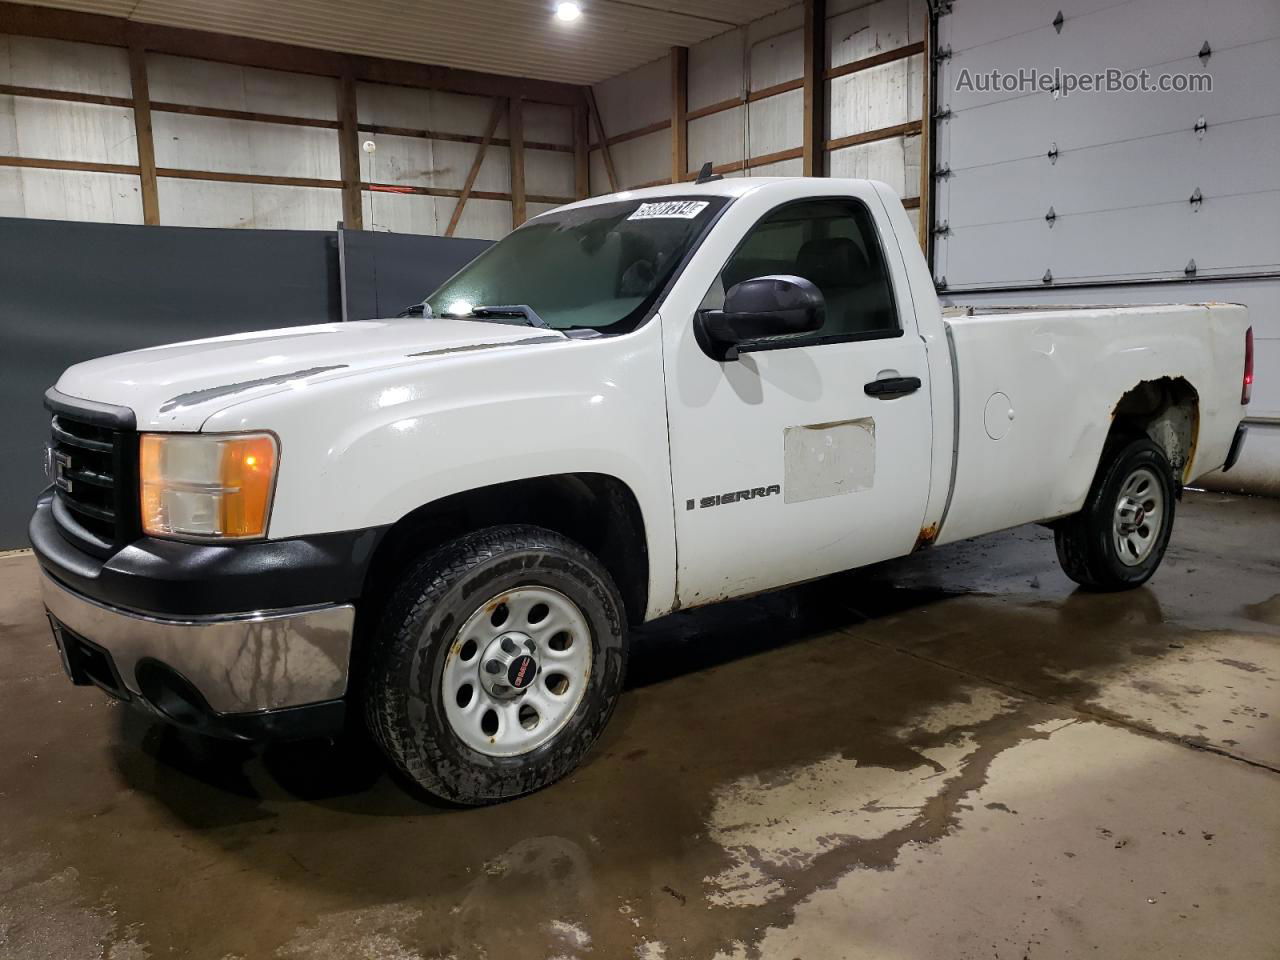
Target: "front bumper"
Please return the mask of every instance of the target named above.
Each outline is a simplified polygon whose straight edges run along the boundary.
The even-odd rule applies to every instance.
[[[345,695],[355,612],[352,604],[181,620],[161,618],[99,604],[70,590],[46,574],[42,574],[42,593],[66,667],[74,680],[94,682],[123,699],[141,698],[163,714],[170,699],[195,700],[185,706],[208,716],[210,722],[222,715],[278,710],[340,699]]]
[[[174,723],[204,733],[238,739],[279,739],[331,734],[342,728],[355,621],[355,601],[380,531],[362,531],[298,540],[216,547],[141,539],[104,560],[87,555],[60,535],[48,494],[41,497],[29,531],[41,569],[43,597],[67,671],[74,682],[95,684]]]

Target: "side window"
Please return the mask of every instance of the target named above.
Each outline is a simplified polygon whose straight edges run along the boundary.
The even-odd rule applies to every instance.
[[[773,274],[799,275],[819,287],[826,301],[826,322],[821,329],[796,340],[800,342],[855,335],[896,334],[900,329],[888,273],[872,217],[863,204],[855,200],[827,199],[790,204],[771,212],[752,228],[720,273],[701,305],[705,308],[722,308],[725,294],[734,285],[745,280]]]

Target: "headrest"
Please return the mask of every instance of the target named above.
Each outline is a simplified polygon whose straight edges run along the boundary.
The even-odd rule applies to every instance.
[[[864,283],[868,278],[870,269],[866,256],[852,239],[843,237],[808,240],[800,249],[797,260],[797,273],[820,287],[829,286],[850,286]]]

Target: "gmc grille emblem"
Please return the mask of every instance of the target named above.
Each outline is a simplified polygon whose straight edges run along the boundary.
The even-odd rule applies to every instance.
[[[52,479],[55,486],[64,491],[70,493],[73,489],[73,484],[71,480],[66,474],[72,467],[71,457],[67,453],[56,452],[53,457],[53,475]]]

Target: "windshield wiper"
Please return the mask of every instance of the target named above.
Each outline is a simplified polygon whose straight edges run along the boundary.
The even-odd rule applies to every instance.
[[[472,308],[468,316],[486,320],[493,320],[497,322],[510,322],[517,319],[522,319],[530,326],[546,329],[552,329],[548,323],[542,318],[528,304],[515,304],[517,305],[479,306]]]
[[[430,318],[433,316],[429,303],[423,302],[413,304],[406,308],[396,315],[397,318],[417,317]]]

